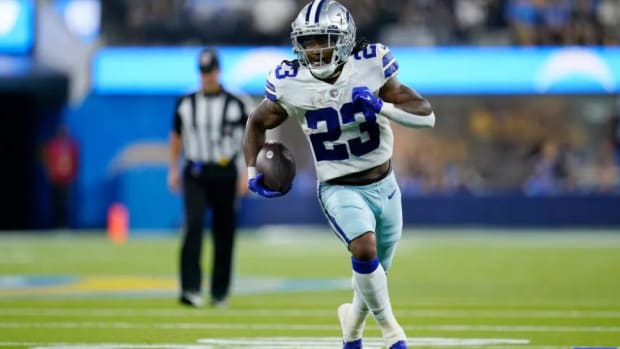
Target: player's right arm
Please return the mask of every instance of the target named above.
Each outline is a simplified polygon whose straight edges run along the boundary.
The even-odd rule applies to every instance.
[[[244,137],[244,154],[248,171],[248,176],[249,180],[248,185],[250,189],[262,196],[269,197],[276,197],[284,194],[271,191],[262,186],[262,174],[257,174],[256,167],[256,158],[261,148],[265,142],[265,136],[266,130],[274,128],[280,125],[287,119],[288,115],[285,109],[278,103],[265,98],[259,105],[250,115],[247,122]]]
[[[250,115],[247,123],[244,138],[244,153],[246,161],[246,165],[249,167],[255,166],[256,156],[265,142],[265,136],[266,130],[275,128],[283,123],[288,117],[287,113],[281,105],[268,99],[264,99],[254,111]]]

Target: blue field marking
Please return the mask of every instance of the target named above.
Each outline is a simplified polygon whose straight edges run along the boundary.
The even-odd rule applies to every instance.
[[[0,277],[0,290],[29,288],[46,287],[60,286],[75,283],[80,278],[76,276],[66,275],[4,275]]]
[[[178,286],[176,277],[160,276],[109,276],[35,275],[25,276],[9,275],[0,277],[0,299],[8,298],[75,297],[85,298],[102,297],[108,298],[143,297],[168,297],[176,294]],[[350,288],[350,278],[314,279],[293,279],[277,277],[251,276],[244,275],[236,277],[233,281],[232,288],[232,294],[243,295],[312,291],[323,291],[344,290]],[[208,285],[204,285],[204,289],[208,289]],[[208,275],[204,279],[209,280]]]

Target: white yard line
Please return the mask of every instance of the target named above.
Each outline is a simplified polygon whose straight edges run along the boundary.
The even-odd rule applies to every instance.
[[[153,323],[107,322],[10,322],[4,321],[0,323],[0,328],[18,329],[27,328],[67,329],[80,328],[94,328],[105,329],[109,328],[120,329],[155,329],[176,330],[180,329],[193,330],[233,330],[276,331],[284,330],[303,331],[330,331],[334,330],[334,325],[308,324],[274,324],[212,323]],[[446,325],[419,325],[405,326],[405,329],[414,331],[418,330],[452,332],[520,332],[524,333],[531,332],[571,332],[594,333],[620,333],[620,326],[560,325],[556,326],[546,325],[539,326],[533,325],[478,325],[456,324],[448,324]]]
[[[303,347],[318,347],[323,348],[327,345],[337,344],[341,343],[341,337],[307,337],[303,338],[293,337],[274,337],[270,338],[251,338],[229,339],[201,339],[197,341],[204,344],[215,344],[224,345],[227,347],[233,347],[259,345],[259,346],[268,345],[299,345]],[[493,344],[509,344],[513,345],[524,344],[528,344],[530,340],[524,339],[503,339],[481,338],[446,338],[430,337],[426,338],[420,337],[408,338],[408,345],[441,346],[469,346]],[[378,338],[364,338],[364,347],[381,347],[384,343],[382,339]]]
[[[334,317],[336,313],[334,309],[253,309],[243,310],[225,309],[214,312],[199,313],[189,310],[161,309],[144,309],[136,310],[96,308],[84,309],[74,309],[52,308],[41,309],[33,308],[0,308],[0,315],[31,317],[79,317],[83,316],[98,317],[138,316],[151,317],[229,317],[233,316],[246,317],[290,317],[294,318],[299,317],[307,318],[314,317]],[[563,319],[571,318],[578,319],[588,318],[601,319],[620,319],[620,311],[572,310],[456,310],[437,309],[409,310],[400,311],[396,308],[395,313],[401,317],[448,318],[538,318]]]
[[[327,349],[341,346],[341,338],[337,337],[258,337],[256,338],[210,338],[198,340],[199,344],[179,344],[173,343],[151,344],[129,343],[56,343],[34,342],[0,342],[0,347],[28,347],[34,349],[207,349],[240,348],[263,349]],[[566,346],[531,346],[528,339],[463,338],[414,337],[409,339],[408,344],[412,347],[454,348],[483,349],[570,349]],[[384,344],[380,338],[365,338],[364,343],[366,349],[379,349]]]
[[[15,347],[17,346],[41,349],[63,349],[61,348],[70,349],[163,349],[213,349],[214,347],[210,345],[198,344],[146,344],[124,343],[55,343],[19,342],[7,342],[3,343],[0,343],[0,347]]]

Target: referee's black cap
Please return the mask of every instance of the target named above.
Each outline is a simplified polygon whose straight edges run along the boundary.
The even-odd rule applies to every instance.
[[[204,49],[200,51],[199,58],[199,68],[201,72],[206,73],[210,72],[220,67],[218,53],[215,48],[210,47]]]

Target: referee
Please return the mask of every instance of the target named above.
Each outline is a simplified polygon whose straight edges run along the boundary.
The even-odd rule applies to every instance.
[[[184,206],[184,233],[180,255],[180,303],[200,308],[204,304],[201,294],[202,276],[201,263],[204,217],[206,208],[212,209],[212,231],[214,247],[210,289],[211,306],[225,306],[231,280],[234,238],[236,228],[235,199],[237,195],[247,193],[245,171],[239,171],[243,166],[242,151],[242,141],[248,113],[247,107],[241,99],[225,90],[219,82],[220,72],[219,58],[215,49],[208,48],[201,51],[198,58],[201,81],[201,90],[179,98],[176,108],[170,139],[170,161],[168,177],[168,184],[173,193],[182,190]],[[184,165],[179,169],[181,150],[184,156]]]

